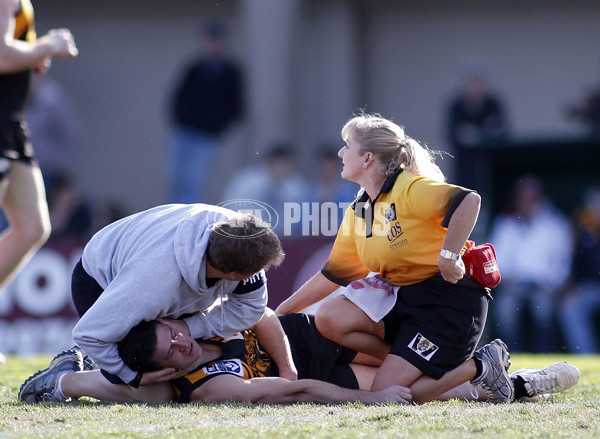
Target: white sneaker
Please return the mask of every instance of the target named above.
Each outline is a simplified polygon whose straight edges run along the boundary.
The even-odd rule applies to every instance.
[[[549,396],[551,394],[562,392],[574,386],[578,382],[580,375],[578,368],[566,362],[557,362],[541,370],[533,369],[521,369],[516,371],[511,374],[511,378],[521,377],[523,379],[525,388],[528,393],[526,397],[519,398],[518,401],[522,402],[535,400],[539,397]]]

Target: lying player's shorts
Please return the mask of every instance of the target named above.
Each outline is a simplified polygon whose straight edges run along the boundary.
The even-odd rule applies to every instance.
[[[314,320],[314,316],[305,314],[290,314],[279,317],[281,323],[288,338],[294,362],[298,371],[298,379],[309,378],[329,382],[345,388],[358,389],[358,382],[349,364],[356,355],[356,351],[351,350],[323,337],[317,329]]]
[[[383,319],[385,326],[385,339],[392,344],[391,353],[402,357],[427,375],[439,380],[448,371],[454,369],[471,356],[482,334],[487,316],[488,298],[486,290],[470,278],[465,277],[455,285],[445,281],[438,275],[417,284],[399,287],[396,305]]]
[[[2,181],[8,174],[12,166],[12,161],[18,161],[32,165],[38,165],[29,137],[29,131],[25,122],[17,120],[4,120],[0,122],[0,181]]]

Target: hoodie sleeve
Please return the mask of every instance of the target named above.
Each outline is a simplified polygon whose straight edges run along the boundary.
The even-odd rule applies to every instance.
[[[268,299],[266,273],[262,271],[243,281],[238,282],[236,288],[222,298],[221,302],[206,312],[194,315],[184,319],[189,327],[191,336],[195,338],[203,337],[204,338],[218,336],[226,338],[237,332],[248,329],[256,324],[262,318]]]
[[[117,343],[127,335],[131,328],[144,320],[152,320],[164,314],[166,295],[155,293],[157,284],[161,285],[160,292],[174,290],[175,287],[167,282],[163,273],[151,264],[152,269],[141,270],[132,265],[126,266],[107,287],[94,304],[81,318],[73,330],[73,337],[76,343],[105,371],[118,376],[126,383],[130,383],[138,374],[125,365],[118,354]],[[161,284],[156,277],[162,277]]]

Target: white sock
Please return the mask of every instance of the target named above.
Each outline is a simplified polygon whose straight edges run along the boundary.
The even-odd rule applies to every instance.
[[[59,376],[57,383],[54,390],[55,397],[59,398],[61,400],[65,401],[71,398],[65,396],[62,389],[62,381],[66,373],[64,373]]]
[[[488,365],[484,362],[482,360],[481,364],[482,366],[482,370],[481,374],[471,380],[472,382],[476,382],[486,375],[488,369]]]

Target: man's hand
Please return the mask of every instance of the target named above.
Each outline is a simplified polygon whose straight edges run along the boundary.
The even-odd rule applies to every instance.
[[[371,402],[376,403],[392,403],[411,404],[412,398],[409,388],[397,385],[393,385],[384,389],[376,391],[371,391],[373,399]]]
[[[280,368],[279,371],[279,376],[282,378],[292,381],[296,381],[298,378],[298,373],[296,368],[294,364],[290,365],[284,369]]]
[[[150,372],[143,372],[142,378],[140,382],[140,386],[145,386],[160,383],[167,382],[174,379],[184,376],[192,370],[190,369],[182,369],[178,370],[173,368],[168,368]]]

